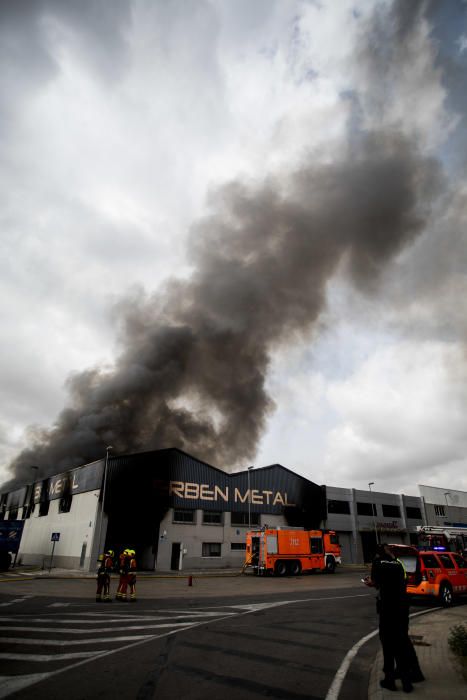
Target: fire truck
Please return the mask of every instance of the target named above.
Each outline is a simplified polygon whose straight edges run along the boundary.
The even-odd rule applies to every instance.
[[[467,527],[429,526],[417,526],[419,545],[418,549],[458,552],[466,556],[467,552]]]
[[[272,574],[277,576],[298,575],[303,572],[322,571],[334,573],[337,565],[341,563],[341,551],[337,534],[330,530],[306,530],[302,528],[296,528],[280,527],[276,529],[265,528],[248,532],[246,536],[246,555],[244,569],[251,569],[258,575]]]

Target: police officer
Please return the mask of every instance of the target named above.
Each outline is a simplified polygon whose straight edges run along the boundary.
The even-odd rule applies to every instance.
[[[406,589],[406,575],[404,566],[392,553],[388,545],[378,545],[377,553],[372,566],[370,585],[374,585],[378,591],[377,602],[377,611],[379,615],[379,634],[382,645],[384,662],[383,669],[385,676],[380,682],[381,687],[391,690],[398,690],[395,681],[396,677],[400,677],[404,693],[410,693],[413,689],[412,682],[424,680],[418,662],[414,648],[408,634],[409,616],[409,604]]]

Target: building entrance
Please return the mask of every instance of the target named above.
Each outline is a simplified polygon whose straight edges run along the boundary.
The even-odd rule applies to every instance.
[[[180,570],[181,567],[180,562],[181,556],[180,558],[181,552],[181,543],[172,543],[171,566],[171,570]]]
[[[364,563],[371,563],[376,553],[376,544],[377,546],[376,536],[374,531],[369,531],[367,532],[364,531],[360,532],[362,544],[363,557]]]

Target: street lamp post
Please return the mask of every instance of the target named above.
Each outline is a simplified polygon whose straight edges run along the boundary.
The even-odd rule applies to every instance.
[[[100,519],[99,525],[98,546],[98,556],[99,556],[101,545],[102,528],[103,524],[105,499],[107,479],[108,466],[109,452],[114,448],[111,446],[107,446],[104,466],[104,474],[102,496],[102,501]]]
[[[254,466],[249,466],[248,469],[247,473],[248,479],[248,522],[249,530],[251,530],[251,499],[250,478],[250,473],[254,468]]]
[[[374,484],[376,482],[369,482],[368,485],[371,497],[371,506],[372,510],[374,527],[375,531],[376,540],[376,544],[379,544],[379,539],[376,520],[375,514],[375,510],[372,497],[372,492],[371,488]]]

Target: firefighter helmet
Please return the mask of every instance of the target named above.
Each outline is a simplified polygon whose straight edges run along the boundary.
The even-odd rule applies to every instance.
[[[115,556],[114,555],[114,551],[112,549],[108,549],[107,551],[107,555],[111,557]]]

